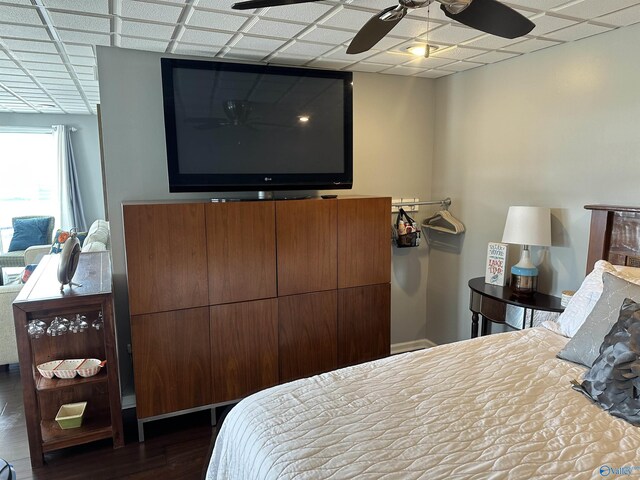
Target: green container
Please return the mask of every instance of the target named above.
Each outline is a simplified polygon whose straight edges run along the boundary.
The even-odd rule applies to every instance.
[[[81,426],[84,412],[87,404],[87,402],[78,402],[80,403],[66,404],[61,406],[55,418],[56,421],[62,429],[66,429],[77,428]]]

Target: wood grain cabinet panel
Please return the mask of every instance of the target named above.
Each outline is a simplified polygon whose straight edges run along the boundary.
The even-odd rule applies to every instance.
[[[212,403],[211,382],[211,366],[209,320],[209,312],[207,307],[137,316],[131,318],[132,348],[135,379],[137,418],[145,418],[205,405]]]
[[[378,285],[345,289],[338,290],[338,366],[341,367],[369,361],[388,356],[390,352],[390,284]]]
[[[306,200],[294,200],[276,203],[277,258],[278,296],[329,290],[337,288],[337,200]]]
[[[360,198],[356,199],[338,199],[338,288],[345,288],[359,286],[380,284],[390,282],[391,256],[390,224],[391,198]]]
[[[337,290],[282,297],[278,299],[279,327],[280,381],[284,382],[321,373],[335,369],[337,365]]]
[[[123,206],[130,314],[135,315],[189,308],[208,305],[208,292],[205,217],[203,204],[131,204]]]
[[[235,400],[278,383],[278,350],[277,299],[255,301],[214,306],[210,308],[211,327],[212,367],[214,398],[215,403]]]
[[[276,280],[275,209],[274,202],[240,202],[211,204],[206,206],[207,243],[209,281],[209,300],[212,305],[275,297],[277,295]]]

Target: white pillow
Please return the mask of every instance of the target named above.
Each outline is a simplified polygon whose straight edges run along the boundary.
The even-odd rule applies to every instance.
[[[602,276],[604,272],[608,272],[631,283],[640,284],[640,268],[619,266],[615,266],[604,260],[600,260],[595,263],[593,271],[586,276],[582,284],[576,293],[572,297],[564,311],[558,318],[558,332],[567,337],[573,337],[576,332],[580,328],[602,294],[603,286]]]

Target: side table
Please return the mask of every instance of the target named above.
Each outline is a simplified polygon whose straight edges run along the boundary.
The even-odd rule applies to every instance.
[[[511,326],[506,323],[506,308],[507,304],[523,308],[522,329],[527,327],[527,319],[530,327],[533,323],[533,318],[535,310],[561,313],[565,309],[561,304],[561,298],[541,293],[537,293],[528,297],[515,296],[509,288],[485,283],[485,277],[478,277],[470,280],[468,284],[470,289],[470,310],[472,314],[472,325],[471,338],[478,337],[479,318],[482,317],[482,324],[481,335],[489,334],[489,322]]]

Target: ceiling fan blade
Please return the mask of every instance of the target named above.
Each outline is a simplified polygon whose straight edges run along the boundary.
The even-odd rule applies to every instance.
[[[535,27],[534,23],[513,9],[495,0],[473,0],[470,5],[460,12],[455,14],[448,11],[445,5],[441,3],[441,8],[446,16],[465,25],[487,33],[506,38],[516,38],[527,34]]]
[[[371,18],[360,30],[351,42],[346,52],[348,54],[355,54],[367,51],[380,41],[386,34],[390,32],[407,13],[407,7],[392,6],[382,11]],[[389,19],[383,20],[385,18]]]
[[[236,3],[232,5],[232,9],[241,10],[245,10],[275,6],[290,5],[290,4],[309,3],[318,1],[320,0],[251,0],[247,1]]]

